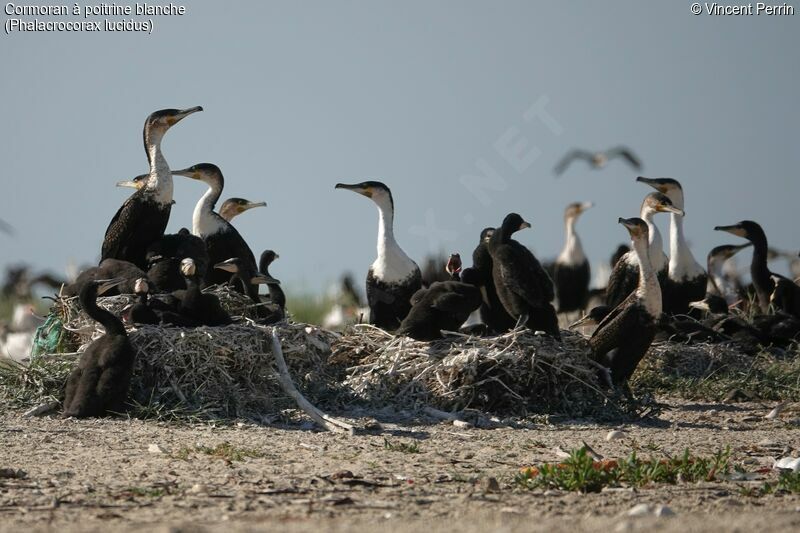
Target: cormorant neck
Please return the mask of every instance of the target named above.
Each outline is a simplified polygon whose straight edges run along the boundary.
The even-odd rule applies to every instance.
[[[663,252],[663,241],[659,230],[654,221],[654,217],[657,212],[647,206],[643,206],[639,216],[646,222],[649,232],[649,256],[652,267],[655,271],[661,271],[665,266],[665,256]]]
[[[114,315],[110,312],[98,306],[97,301],[97,295],[96,290],[89,290],[81,293],[80,300],[82,307],[88,316],[103,326],[107,334],[125,334],[125,329],[123,323]]]
[[[686,243],[683,230],[683,225],[684,217],[675,213],[671,213],[670,226],[670,246],[669,269],[669,278],[678,280],[685,278],[695,278],[703,273],[702,267],[698,264]]]
[[[640,273],[638,286],[636,292],[637,296],[642,302],[646,309],[652,316],[657,317],[661,314],[662,308],[662,299],[660,285],[657,278],[656,271],[653,267],[650,260],[650,252],[648,243],[641,239],[634,239],[632,242],[634,251],[639,265]]]
[[[146,186],[146,190],[153,194],[156,201],[163,205],[171,205],[173,200],[173,183],[172,174],[167,162],[162,154],[161,147],[162,134],[158,133],[153,133],[145,129],[145,145],[149,166],[149,176]]]
[[[387,282],[400,281],[405,279],[417,268],[415,263],[409,258],[396,242],[393,231],[393,222],[394,210],[391,200],[386,198],[373,199],[378,207],[379,215],[379,222],[377,244],[377,257],[372,266],[373,273],[377,278]]]
[[[214,212],[214,208],[222,192],[223,186],[222,178],[206,182],[209,188],[197,203],[193,213],[193,234],[202,237],[216,233],[223,228],[223,220],[218,214]]]
[[[771,273],[768,267],[768,243],[765,235],[762,233],[748,237],[753,244],[753,251],[750,270],[752,281],[756,289],[761,309],[764,313],[768,312],[771,289]]]
[[[585,260],[585,256],[580,239],[575,229],[577,221],[577,217],[568,217],[565,222],[566,238],[564,247],[558,258],[558,262],[563,264],[576,265],[583,263]]]

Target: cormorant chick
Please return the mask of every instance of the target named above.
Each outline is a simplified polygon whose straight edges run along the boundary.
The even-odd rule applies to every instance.
[[[89,345],[81,356],[78,364],[71,373],[66,384],[63,417],[87,417],[104,416],[110,411],[122,412],[132,375],[135,355],[122,322],[110,312],[99,307],[96,301],[98,296],[114,285],[118,284],[121,280],[113,280],[106,282],[92,280],[85,284],[81,290],[79,300],[85,313],[104,327],[106,333]]]

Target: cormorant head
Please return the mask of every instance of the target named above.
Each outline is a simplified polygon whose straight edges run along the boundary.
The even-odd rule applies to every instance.
[[[445,271],[450,275],[461,272],[462,266],[462,262],[459,253],[454,253],[449,256],[449,258],[445,267]]]
[[[360,194],[372,199],[377,205],[385,205],[387,202],[393,208],[393,198],[389,187],[384,183],[377,181],[365,181],[360,183],[352,184],[337,183],[335,188],[349,190]]]
[[[149,293],[149,286],[148,282],[146,278],[137,278],[134,283],[134,293],[138,295],[145,294]]]
[[[199,163],[185,169],[172,171],[172,175],[178,175],[205,182],[206,183],[223,182],[223,176],[221,170],[216,165],[209,163]]]
[[[480,243],[488,243],[495,231],[495,228],[491,227],[487,227],[482,230],[480,236]]]
[[[461,272],[460,277],[462,283],[466,283],[475,286],[481,286],[482,277],[478,271],[474,268],[470,267],[465,269]]]
[[[710,251],[707,258],[707,262],[711,263],[719,261],[725,261],[729,259],[744,248],[751,246],[750,242],[740,245],[721,245],[714,248]]]
[[[259,265],[259,270],[266,271],[268,266],[272,264],[272,262],[280,257],[275,251],[271,250],[264,250],[260,256]]]
[[[150,174],[142,174],[137,176],[130,180],[121,181],[116,184],[119,187],[127,187],[137,189],[137,190],[143,188],[146,184]]]
[[[670,198],[674,206],[683,209],[684,205],[684,198],[681,184],[677,180],[670,178],[647,178],[642,176],[638,176],[636,181],[647,184],[666,196]]]
[[[657,192],[653,192],[646,196],[643,202],[642,209],[647,209],[653,212],[668,212],[684,216],[685,212],[681,209],[675,206],[671,200],[664,194]]]
[[[155,135],[162,136],[172,126],[184,118],[196,112],[204,110],[201,106],[197,106],[187,109],[165,109],[154,112],[147,117],[144,127],[145,144],[149,136]]]
[[[531,228],[531,224],[527,222],[517,213],[509,213],[504,219],[501,227],[503,230],[505,236],[508,237],[515,232],[527,228]]]
[[[266,207],[266,202],[254,202],[241,198],[230,198],[225,200],[219,209],[219,215],[224,219],[228,221],[232,220],[236,216],[250,209],[260,207]]]
[[[195,263],[193,259],[189,257],[182,259],[180,266],[180,271],[183,276],[188,277],[193,277],[196,272],[196,267]]]
[[[744,220],[736,224],[724,226],[717,226],[713,229],[717,231],[724,231],[749,240],[752,242],[754,238],[763,238],[766,242],[766,237],[760,225],[754,221]]]
[[[585,211],[589,209],[595,205],[591,202],[575,202],[568,205],[565,209],[564,216],[565,220],[574,219],[578,217]]]
[[[619,217],[618,222],[626,227],[630,235],[632,240],[637,240],[642,239],[647,240],[649,237],[649,230],[645,221],[638,217],[630,218],[623,218]]]

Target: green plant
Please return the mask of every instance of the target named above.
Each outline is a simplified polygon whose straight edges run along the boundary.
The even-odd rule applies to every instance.
[[[729,460],[730,448],[720,451],[709,457],[699,457],[691,455],[688,449],[679,458],[653,459],[639,459],[634,451],[626,460],[613,460],[595,461],[583,447],[571,452],[569,457],[562,463],[537,466],[526,468],[516,475],[515,481],[518,486],[530,489],[540,488],[582,492],[599,492],[602,488],[624,486],[640,487],[654,483],[665,483],[711,481],[730,470]]]

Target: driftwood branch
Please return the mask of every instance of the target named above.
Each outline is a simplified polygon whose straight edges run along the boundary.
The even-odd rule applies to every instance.
[[[320,410],[308,401],[299,391],[295,386],[290,375],[283,353],[280,341],[274,330],[270,330],[270,334],[272,346],[272,350],[278,370],[277,376],[280,384],[283,389],[288,395],[294,399],[298,406],[318,424],[325,429],[332,432],[346,433],[351,435],[355,434],[355,430],[354,426],[330,416]]]

